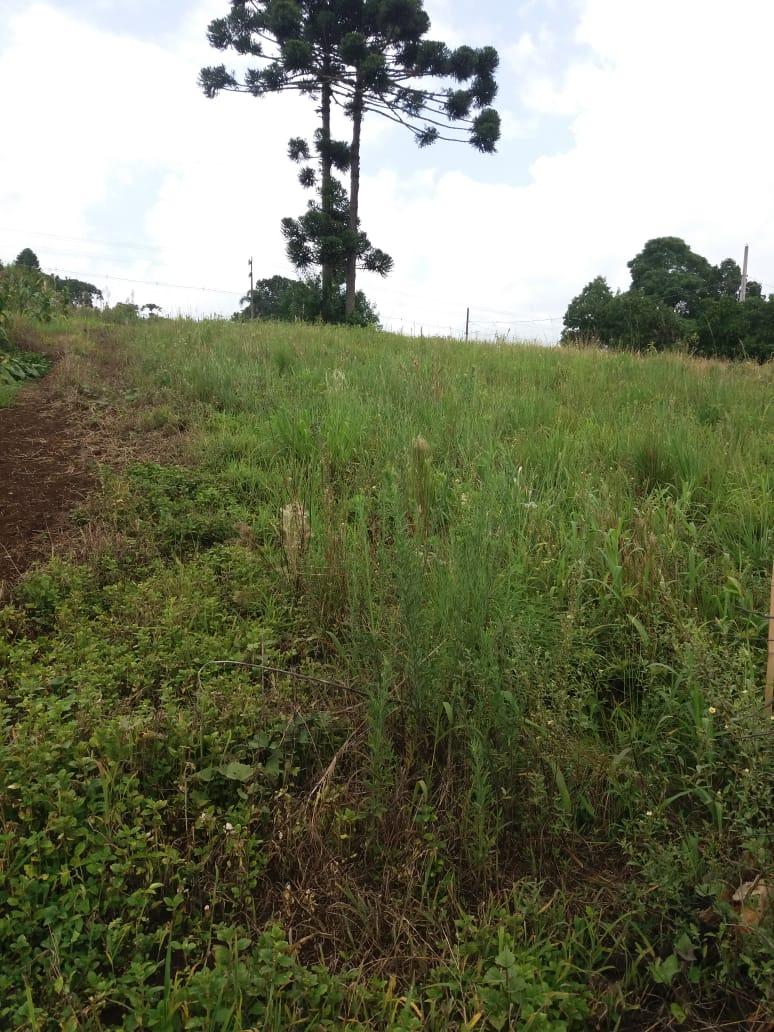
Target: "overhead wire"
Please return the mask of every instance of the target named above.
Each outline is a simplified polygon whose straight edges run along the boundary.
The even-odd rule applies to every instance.
[[[246,291],[192,284],[185,284],[141,277],[122,276],[105,271],[100,275],[63,269],[58,265],[54,272],[85,279],[95,279],[170,289],[186,290],[238,297],[243,297]],[[154,252],[158,254],[165,253],[163,248],[126,241],[108,241],[63,234],[0,227],[0,232],[43,237],[55,240],[70,240],[100,246]],[[526,318],[504,310],[476,306],[473,312],[510,316],[506,319],[470,319],[470,328],[524,326],[546,324],[562,320],[561,316]],[[80,258],[95,264],[99,263],[116,264],[126,261],[126,256],[114,256],[107,254],[91,254],[53,249],[51,253],[58,256]],[[415,325],[453,333],[455,323],[410,319],[405,316],[381,316],[384,321]],[[409,298],[422,303],[427,299],[422,295],[389,285],[381,291]],[[153,259],[138,255],[136,261],[149,261]]]
[[[55,274],[62,273],[66,275],[79,278],[83,277],[96,278],[108,281],[113,281],[175,289],[180,289],[198,291],[217,294],[226,294],[234,296],[243,296],[245,291],[236,291],[224,288],[215,288],[197,285],[173,283],[156,280],[147,280],[138,278],[117,276],[109,273],[103,273],[100,277],[91,273],[78,272],[58,267],[54,270]]]
[[[11,233],[21,236],[34,236],[54,239],[74,241],[113,247],[127,248],[134,250],[147,250],[159,252],[169,251],[167,249],[154,245],[115,241],[108,241],[71,235],[49,233],[38,231],[5,227],[0,227],[0,232]]]

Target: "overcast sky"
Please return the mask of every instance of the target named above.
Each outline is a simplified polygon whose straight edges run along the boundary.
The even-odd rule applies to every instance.
[[[604,273],[613,287],[628,286],[627,262],[651,236],[678,235],[715,263],[751,247],[750,274],[774,293],[774,134],[772,128],[774,0],[426,0],[435,39],[498,47],[503,139],[495,156],[478,155],[471,147],[440,143],[420,151],[398,126],[366,121],[361,202],[363,225],[374,243],[392,254],[396,268],[387,280],[364,274],[359,283],[376,303],[386,325],[424,333],[460,331],[470,304],[475,332],[554,340],[568,301],[595,275]],[[202,96],[196,82],[200,66],[224,60],[205,41],[208,21],[228,10],[228,0],[0,0],[0,259],[11,260],[24,245],[35,249],[45,269],[90,279],[116,300],[156,301],[170,312],[231,314],[247,284],[247,258],[254,255],[256,277],[293,273],[285,257],[279,218],[301,213],[307,199],[285,154],[288,136],[308,134],[314,123],[313,103],[292,97]]]

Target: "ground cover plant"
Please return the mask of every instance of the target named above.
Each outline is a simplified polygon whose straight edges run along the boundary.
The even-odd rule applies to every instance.
[[[9,404],[17,389],[26,381],[39,378],[46,372],[49,364],[44,356],[22,352],[11,348],[0,339],[0,407]]]
[[[409,341],[368,329],[157,320],[104,327],[96,316],[39,331],[65,358],[71,389],[97,412],[120,413],[140,460],[103,471],[100,492],[79,514],[81,546],[27,572],[0,613],[0,1026],[15,1029],[527,1029],[763,1027],[774,1006],[771,915],[764,902],[772,881],[773,735],[762,705],[772,533],[772,366],[695,361],[685,357]],[[176,454],[155,448],[168,432]]]

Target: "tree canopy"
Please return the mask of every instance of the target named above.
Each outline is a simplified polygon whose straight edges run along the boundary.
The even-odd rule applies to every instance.
[[[569,303],[564,319],[563,343],[592,339],[612,347],[665,349],[682,343],[700,353],[725,357],[748,357],[763,360],[774,356],[774,295],[765,301],[760,283],[750,280],[744,305],[739,300],[742,273],[737,263],[729,257],[715,267],[678,237],[661,237],[648,241],[640,253],[628,263],[632,278],[630,290],[613,294],[604,277],[596,277]]]
[[[29,248],[24,248],[17,256],[14,265],[20,268],[24,268],[35,271],[40,271],[40,264],[37,255]]]
[[[53,280],[56,289],[64,296],[66,303],[79,308],[94,308],[96,301],[103,301],[103,295],[101,290],[91,283],[75,278],[62,278],[54,275]]]
[[[250,318],[313,322],[322,318],[322,284],[320,276],[297,280],[278,275],[257,281],[251,296],[249,292],[242,299],[243,308],[233,316],[234,320],[249,320]],[[358,290],[353,322],[358,325],[378,325],[378,316],[375,309],[362,292]],[[333,297],[333,316],[336,321],[343,321],[345,299],[341,284]]]

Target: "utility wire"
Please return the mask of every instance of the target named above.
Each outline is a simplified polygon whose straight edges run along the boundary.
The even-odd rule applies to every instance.
[[[57,267],[54,274],[63,273],[68,276],[81,278],[102,279],[106,281],[113,281],[176,289],[183,289],[218,294],[225,294],[242,297],[245,292],[197,285],[173,283],[118,276],[106,273],[101,276],[68,270]]]
[[[158,253],[175,253],[156,246],[116,241],[107,241],[70,235],[49,233],[0,227],[0,232],[43,237],[59,240],[69,240],[109,247],[151,251]],[[500,320],[488,319],[479,320],[471,319],[470,326],[490,325],[495,326],[527,325],[560,321],[562,316],[533,318],[516,318],[514,313],[508,311],[476,306],[475,312],[515,317]],[[104,277],[118,281],[177,289],[194,290],[242,297],[244,292],[192,285],[188,285],[126,277],[104,273]],[[86,254],[79,252],[53,250],[49,253],[63,257],[74,257],[96,262],[115,264],[126,260],[124,256],[113,257],[107,254]],[[423,295],[388,286],[380,292],[406,297],[419,302],[424,301]],[[424,325],[440,328],[448,327],[448,323],[435,323],[425,322]],[[66,275],[85,276],[88,274],[67,272]],[[151,259],[144,259],[138,256],[138,261]],[[401,317],[403,322],[408,322],[405,318]],[[415,323],[421,320],[410,320]]]
[[[21,236],[30,236],[45,237],[53,239],[65,240],[138,250],[148,250],[158,252],[164,251],[165,249],[154,245],[140,244],[127,242],[98,240],[94,238],[88,238],[59,234],[45,233],[37,231],[15,229],[7,227],[0,227],[0,232],[12,233]]]

